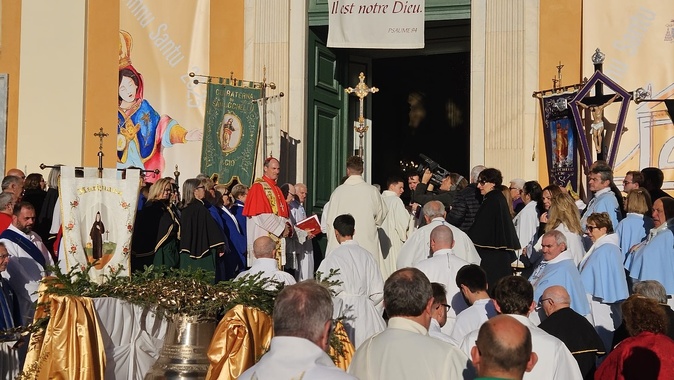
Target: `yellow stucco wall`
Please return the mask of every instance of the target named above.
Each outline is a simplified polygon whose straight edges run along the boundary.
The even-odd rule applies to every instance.
[[[10,0],[2,0],[1,4],[2,8],[0,23],[1,28],[0,63],[0,73],[7,73],[9,81],[8,97],[7,118],[6,153],[6,168],[16,167],[18,119],[18,102],[20,70],[20,33],[16,33],[21,29],[21,2]]]
[[[557,74],[557,67],[560,62],[564,65],[562,72],[562,85],[570,85],[578,83],[582,80],[581,74],[582,0],[567,0],[563,1],[540,1],[539,57],[539,90],[552,88],[552,80]],[[545,158],[545,146],[543,133],[539,133],[537,154],[540,159],[538,179],[543,187],[548,186],[547,162]],[[539,132],[543,127],[539,110]]]
[[[241,78],[243,74],[244,28],[244,0],[211,0],[211,7],[210,22],[211,26],[210,39],[210,58],[209,63],[211,76],[229,77],[232,71],[235,77]]]

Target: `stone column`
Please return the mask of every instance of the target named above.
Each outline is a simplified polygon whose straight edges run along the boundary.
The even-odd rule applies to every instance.
[[[538,89],[538,44],[539,0],[516,0],[504,1],[472,0],[471,5],[471,145],[470,161],[471,166],[482,164],[500,169],[506,182],[515,177],[533,179],[537,177],[538,156],[532,161],[538,126],[537,102],[530,95]]]

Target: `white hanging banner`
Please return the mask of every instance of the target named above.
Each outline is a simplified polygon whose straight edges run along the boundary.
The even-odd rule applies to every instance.
[[[75,168],[63,166],[61,170],[60,186],[59,186],[63,235],[62,244],[64,251],[60,252],[60,266],[65,273],[73,268],[81,270],[98,259],[97,264],[90,269],[89,276],[92,281],[99,283],[104,281],[103,275],[118,274],[128,276],[130,267],[129,254],[140,185],[140,172],[136,169],[126,169],[126,179],[117,179],[117,169],[104,169],[103,178],[98,178],[98,168],[84,168],[84,178],[75,178]]]
[[[267,154],[278,159],[280,156],[281,131],[282,119],[282,97],[278,96],[271,96],[266,102],[267,113],[266,114],[267,130],[266,137]],[[264,122],[262,101],[257,102],[260,115],[260,119],[261,131],[264,127],[263,122]]]
[[[329,0],[329,25],[327,46],[341,48],[370,48],[393,49],[415,49],[424,47],[425,0]]]

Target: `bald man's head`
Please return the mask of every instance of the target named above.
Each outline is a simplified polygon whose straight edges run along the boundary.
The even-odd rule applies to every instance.
[[[543,293],[539,302],[543,308],[547,316],[563,308],[570,307],[571,301],[570,296],[566,289],[561,286],[555,285],[547,288]]]
[[[13,168],[9,170],[8,169],[6,176],[14,176],[18,177],[22,179],[25,179],[25,173],[21,170],[17,168]]]
[[[274,258],[274,252],[276,248],[276,244],[269,236],[263,236],[258,238],[254,241],[253,248],[255,258],[259,259],[260,258]]]
[[[454,244],[454,239],[452,230],[447,226],[441,225],[434,228],[431,232],[430,239],[432,253],[442,249],[449,249],[453,248]]]
[[[512,317],[505,315],[499,315],[490,319],[482,325],[479,331],[475,347],[471,351],[471,355],[480,377],[501,377],[521,379],[525,371],[530,371],[537,360],[536,354],[532,352],[532,341],[529,329]]]

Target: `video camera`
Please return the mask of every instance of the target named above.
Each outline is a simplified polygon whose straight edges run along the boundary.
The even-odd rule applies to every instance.
[[[419,157],[421,158],[422,162],[417,166],[416,171],[421,179],[426,169],[430,170],[432,174],[431,178],[429,182],[434,185],[435,188],[438,188],[441,184],[442,180],[450,174],[450,172],[442,167],[436,162],[424,154],[420,154]]]

